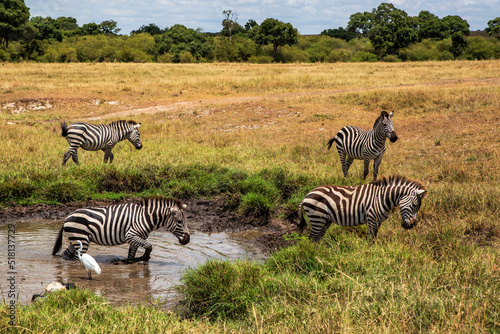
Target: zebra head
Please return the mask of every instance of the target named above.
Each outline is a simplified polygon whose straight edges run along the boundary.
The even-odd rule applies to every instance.
[[[399,203],[402,220],[402,227],[406,229],[412,229],[416,224],[417,214],[420,208],[423,197],[424,199],[427,195],[427,189],[413,189],[409,194],[402,197]]]
[[[394,124],[392,120],[392,116],[394,115],[394,109],[389,115],[386,111],[382,111],[380,116],[379,116],[375,122],[374,128],[377,128],[377,126],[380,126],[377,131],[382,131],[384,136],[387,137],[393,144],[398,138],[398,137],[394,129]]]
[[[186,204],[182,203],[180,207],[174,206],[170,208],[170,213],[173,218],[175,226],[172,232],[178,239],[181,245],[186,245],[190,240],[190,234],[188,229],[186,223],[183,210],[187,208]]]
[[[138,150],[142,148],[142,142],[140,137],[140,133],[138,129],[140,127],[141,123],[137,123],[139,124],[134,124],[133,123],[132,128],[127,137],[127,138],[134,146]]]

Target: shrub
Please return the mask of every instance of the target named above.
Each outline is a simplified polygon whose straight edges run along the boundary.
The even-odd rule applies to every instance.
[[[274,60],[272,56],[262,55],[258,55],[260,56],[252,56],[247,60],[251,63],[263,64],[268,63],[272,63]]]

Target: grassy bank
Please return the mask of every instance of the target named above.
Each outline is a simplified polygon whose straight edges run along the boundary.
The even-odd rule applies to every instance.
[[[112,332],[221,333],[247,333],[264,332],[287,333],[307,332],[378,333],[430,333],[491,333],[500,331],[500,309],[499,254],[484,247],[480,247],[465,236],[458,238],[453,223],[431,228],[423,236],[398,232],[371,245],[358,231],[335,228],[335,234],[329,234],[323,244],[315,244],[305,241],[276,253],[264,263],[211,261],[186,273],[180,291],[184,294],[183,307],[189,311],[183,318],[155,307],[112,307],[103,299],[87,291],[75,290],[52,295],[32,305],[17,307],[17,332],[81,332],[104,333]],[[6,329],[7,309],[3,306],[0,310],[3,319],[2,327]]]
[[[98,328],[85,327],[84,331],[109,332],[129,321],[135,331],[142,332],[152,328],[175,332],[386,332],[444,332],[463,333],[500,332],[499,292],[500,288],[499,241],[500,175],[499,160],[500,61],[484,62],[442,62],[391,64],[268,65],[218,64],[190,65],[128,64],[6,64],[2,69],[0,128],[4,140],[0,152],[0,204],[63,203],[88,199],[111,199],[132,196],[163,195],[189,199],[225,195],[227,208],[264,221],[279,216],[288,224],[295,222],[298,203],[312,187],[322,184],[361,184],[362,162],[354,161],[347,178],[343,178],[337,152],[326,150],[326,141],[347,124],[369,129],[381,110],[395,110],[394,122],[399,141],[389,145],[380,167],[380,175],[400,174],[421,181],[430,191],[421,208],[419,225],[409,232],[402,229],[398,212],[381,226],[377,242],[368,244],[365,227],[350,229],[333,226],[321,245],[305,241],[276,253],[264,264],[211,262],[187,272],[182,289],[188,320],[153,308],[111,308],[105,301],[86,292],[71,292],[64,306],[58,306],[55,297],[39,304],[19,307],[19,331],[78,331],[79,314],[98,314]],[[60,133],[59,121],[89,120],[100,123],[125,118],[141,122],[142,150],[136,151],[127,141],[115,146],[113,165],[102,165],[103,152],[79,151],[81,165],[59,166],[68,145]]]

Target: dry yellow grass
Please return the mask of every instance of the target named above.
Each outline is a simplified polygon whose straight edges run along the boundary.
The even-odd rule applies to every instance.
[[[422,181],[430,191],[420,211],[421,222],[411,233],[396,227],[397,215],[393,215],[379,233],[380,243],[368,250],[362,246],[353,246],[361,267],[392,259],[399,270],[407,266],[406,257],[391,257],[392,247],[411,253],[408,259],[425,259],[432,270],[421,274],[406,272],[396,279],[404,294],[400,307],[388,308],[390,297],[379,315],[365,313],[377,308],[373,302],[378,289],[390,289],[379,269],[371,271],[382,284],[373,291],[369,290],[366,304],[359,303],[357,290],[338,307],[342,314],[323,315],[315,304],[296,307],[309,315],[297,318],[297,328],[343,328],[347,332],[361,332],[366,328],[378,332],[415,330],[425,311],[429,330],[456,332],[485,332],[498,327],[498,307],[480,299],[494,300],[498,277],[500,185],[500,61],[438,62],[414,63],[257,65],[243,64],[198,64],[194,65],[136,64],[3,64],[0,71],[0,131],[2,138],[0,153],[0,180],[15,179],[16,184],[29,185],[28,181],[55,175],[71,184],[72,179],[93,178],[97,173],[110,171],[140,173],[150,166],[179,165],[218,165],[250,172],[279,167],[295,175],[304,175],[351,184],[361,184],[362,162],[355,161],[349,172],[349,179],[343,179],[337,152],[326,150],[326,141],[345,125],[355,125],[369,129],[382,109],[395,110],[394,123],[400,140],[390,145],[380,167],[380,175],[400,174]],[[113,166],[109,168],[86,168],[101,165],[102,153],[80,151],[81,167],[59,167],[68,145],[60,135],[58,120],[104,122],[125,118],[142,122],[141,130],[144,148],[137,152],[127,143],[117,144]],[[262,330],[271,332],[287,321],[278,307],[276,312],[253,314],[257,323],[263,323]],[[383,250],[364,261],[363,255],[374,250]],[[303,319],[311,319],[310,314],[318,318],[303,326]],[[331,291],[327,295],[316,298],[333,301]],[[290,316],[292,325],[279,329],[284,332],[296,325]],[[10,182],[5,181],[6,189],[12,189]],[[405,291],[412,289],[414,293],[407,296]],[[360,315],[354,321],[349,314]]]
[[[10,168],[19,169],[14,161],[23,160],[11,154],[25,146],[35,160],[47,160],[51,166],[61,159],[67,145],[59,133],[58,120],[104,122],[122,118],[133,119],[143,123],[142,130],[145,148],[140,154],[124,149],[131,159],[144,159],[161,154],[146,143],[173,142],[187,153],[180,153],[174,148],[164,147],[164,153],[175,160],[204,162],[208,160],[252,170],[270,164],[278,164],[315,173],[333,173],[340,176],[340,167],[336,152],[326,152],[325,142],[344,125],[355,125],[368,129],[382,109],[396,110],[394,121],[400,140],[395,144],[390,144],[381,166],[381,174],[398,173],[429,180],[438,180],[452,173],[465,173],[474,180],[498,179],[498,145],[500,93],[500,61],[452,62],[265,65],[241,64],[30,64],[2,64],[0,74],[0,129],[6,134],[0,160]],[[355,162],[349,174],[361,175],[361,162]],[[97,153],[89,153],[90,158],[97,155],[96,163],[103,158]],[[46,105],[48,100],[51,108],[37,109]],[[199,157],[186,157],[191,152]],[[193,151],[198,147],[207,149]],[[12,108],[4,108],[10,103]]]

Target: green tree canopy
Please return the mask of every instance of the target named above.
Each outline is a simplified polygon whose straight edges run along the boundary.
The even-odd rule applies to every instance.
[[[463,35],[470,35],[469,25],[466,20],[463,19],[459,16],[454,15],[450,15],[445,17],[441,20],[442,24],[443,34],[443,38],[447,38],[451,37],[456,34]]]
[[[25,4],[23,0],[0,0],[0,44],[8,47],[9,41],[20,39],[24,31],[25,26],[29,21],[30,14],[29,9]]]
[[[174,61],[179,63],[179,58],[182,53],[188,52],[197,59],[206,58],[212,58],[213,47],[212,44],[208,42],[206,35],[202,33],[199,29],[186,28],[185,26],[177,24],[167,29],[163,34],[155,36],[155,39],[157,47],[157,53],[160,55],[167,53],[174,55]]]
[[[155,24],[154,23],[150,23],[150,24],[146,26],[146,25],[141,26],[138,30],[135,30],[131,31],[131,35],[135,34],[146,33],[147,33],[153,36],[161,34],[165,32],[165,30],[160,28]]]
[[[375,49],[382,55],[387,53],[392,54],[397,54],[399,49],[407,46],[417,40],[416,20],[412,17],[408,16],[407,13],[402,10],[396,8],[393,4],[387,3],[383,3],[373,10],[374,18],[374,25],[369,34],[369,38]]]
[[[30,19],[30,20],[34,27],[38,29],[38,33],[35,39],[42,40],[51,40],[62,41],[63,33],[58,22],[54,19],[50,17],[42,18],[44,17],[37,16]]]
[[[119,28],[117,28],[117,22],[113,20],[105,20],[98,25],[100,32],[106,35],[117,35],[118,33],[121,29]]]
[[[443,29],[441,21],[437,16],[427,11],[421,11],[417,17],[418,21],[418,36],[419,40],[428,39],[426,38],[435,39],[442,39],[443,35],[442,31]]]
[[[340,39],[347,41],[348,41],[357,37],[359,37],[359,33],[353,30],[348,30],[341,27],[337,28],[339,29],[326,29],[321,32],[321,35],[327,36]]]
[[[490,36],[491,35],[492,35],[500,32],[500,17],[495,18],[495,19],[488,21],[486,30]]]
[[[372,28],[374,23],[374,15],[369,12],[362,12],[364,13],[357,12],[359,13],[352,14],[348,23],[347,30],[350,31],[354,31],[360,33],[365,36],[367,35]]]
[[[272,18],[268,18],[262,22],[260,26],[256,25],[251,30],[251,36],[255,43],[262,45],[273,44],[273,58],[276,59],[276,55],[278,47],[286,45],[295,45],[298,41],[298,31],[289,23],[285,23],[276,19]]]

